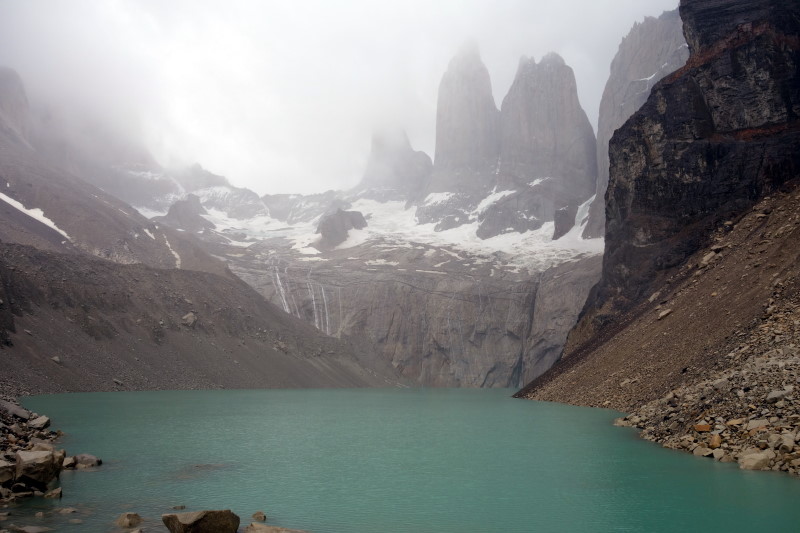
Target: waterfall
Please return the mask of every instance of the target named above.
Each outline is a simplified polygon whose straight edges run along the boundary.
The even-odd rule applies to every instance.
[[[325,331],[326,335],[330,335],[330,323],[328,309],[327,299],[326,297],[324,285],[320,284],[322,294],[324,314],[324,319]]]
[[[298,318],[302,318],[301,314],[294,295],[294,290],[289,290],[289,295],[291,299],[291,304],[294,308],[293,314]],[[288,273],[288,265],[284,271],[285,277],[290,280]]]
[[[278,290],[284,310],[288,314],[290,314],[290,309],[286,297],[284,288],[280,278],[279,271],[277,266],[273,266],[274,279],[273,283],[277,286]]]
[[[315,327],[318,329],[321,329],[317,309],[315,294],[311,281],[308,281],[307,284],[308,289],[311,296]]]

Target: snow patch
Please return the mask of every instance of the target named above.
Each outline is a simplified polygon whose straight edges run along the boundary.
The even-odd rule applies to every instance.
[[[432,193],[428,195],[425,199],[423,203],[426,206],[430,206],[439,204],[444,203],[451,199],[456,194],[449,192],[442,193]]]
[[[181,258],[179,254],[173,249],[166,235],[164,235],[165,242],[167,247],[174,257],[175,259],[175,268],[180,270],[181,266]]]
[[[143,230],[151,239],[156,240],[156,238],[155,236],[149,229],[145,228]]]
[[[496,192],[496,187],[487,197],[482,200],[471,214],[475,216],[482,214],[486,209],[503,198],[510,195],[516,192],[512,190],[508,190]]]
[[[0,198],[8,204],[15,208],[26,215],[49,227],[63,236],[71,242],[71,239],[67,233],[59,228],[50,218],[46,217],[43,211],[39,208],[27,208],[20,202],[0,192]]]
[[[396,261],[390,261],[383,259],[377,259],[373,260],[364,261],[366,265],[375,266],[398,266],[400,263]]]

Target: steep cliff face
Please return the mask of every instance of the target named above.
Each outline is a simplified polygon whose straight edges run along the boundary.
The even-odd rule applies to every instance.
[[[384,130],[373,133],[369,158],[361,181],[355,189],[357,196],[385,201],[392,200],[407,200],[419,195],[432,170],[432,162],[428,155],[420,151],[414,151],[405,132],[401,130]]]
[[[2,128],[17,141],[28,145],[30,122],[30,111],[27,96],[22,81],[17,73],[12,69],[0,66],[0,128]]]
[[[593,194],[596,174],[595,139],[591,125],[578,100],[577,87],[573,71],[558,54],[550,53],[537,64],[534,59],[522,58],[514,81],[502,104],[501,113],[501,147],[499,172],[505,179],[528,182],[533,178],[552,177],[564,183],[565,189],[571,191],[580,203]]]
[[[574,216],[578,206],[591,197],[594,191],[597,173],[595,139],[593,130],[585,113],[579,103],[574,73],[556,53],[547,54],[538,65],[534,59],[522,58],[514,81],[502,104],[501,117],[501,151],[495,179],[498,189],[516,192],[482,213],[479,236],[486,238],[507,232],[511,227],[516,231],[536,229],[547,221],[552,221],[557,210],[568,207]],[[512,204],[515,221],[509,220],[509,208]]]
[[[777,1],[682,0],[680,10],[691,55],[684,67],[659,82],[642,108],[616,132],[610,143],[610,175],[606,210],[608,217],[601,282],[593,289],[577,327],[571,332],[563,362],[550,372],[553,389],[592,373],[592,356],[615,342],[637,343],[632,327],[657,322],[677,311],[670,304],[681,292],[672,283],[682,278],[690,288],[696,282],[685,278],[695,263],[686,261],[715,238],[720,242],[698,261],[699,277],[725,248],[723,235],[743,219],[745,232],[735,244],[753,253],[775,238],[790,238],[796,226],[793,222],[763,233],[760,227],[773,211],[769,204],[759,214],[750,213],[755,202],[774,194],[800,175],[800,75],[800,4]],[[697,320],[692,310],[686,308],[685,325],[671,321],[651,328],[666,336],[676,333],[685,347],[675,351],[697,359],[705,348],[703,340],[727,331],[724,323],[692,341],[680,337],[680,331],[688,331]],[[757,308],[776,286],[781,264],[792,265],[792,258],[779,255],[767,268],[776,268],[771,284],[761,282],[751,289],[761,291],[747,305]],[[738,274],[727,283],[749,284],[751,270],[762,266],[761,260],[747,264],[740,260],[724,263]],[[622,364],[632,368],[645,364],[640,358],[649,351],[645,342],[639,351],[628,349]],[[696,294],[698,310],[719,294],[713,289],[707,294]],[[658,372],[674,371],[667,357]],[[643,314],[658,305],[658,319]],[[724,289],[737,295],[741,290],[726,284]],[[728,270],[717,273],[718,281]]]
[[[611,65],[610,75],[605,87],[599,110],[597,141],[597,162],[598,166],[596,195],[589,212],[589,221],[584,232],[584,238],[603,237],[605,230],[605,193],[608,185],[609,171],[608,145],[613,133],[645,103],[653,86],[663,78],[684,65],[689,53],[683,34],[683,25],[677,9],[662,14],[659,18],[647,17],[642,23],[637,23],[622,41]]]
[[[390,364],[406,382],[424,386],[516,387],[544,372],[556,357],[599,271],[600,258],[595,256],[564,263],[537,275],[520,275],[479,264],[469,264],[444,250],[414,247],[391,251],[384,249],[380,258],[376,258],[375,249],[365,246],[329,253],[325,261],[315,262],[313,268],[299,261],[290,263],[270,253],[271,245],[254,245],[231,265],[237,274],[288,313],[308,321],[326,334],[355,342],[381,362]],[[273,266],[270,275],[265,275],[263,265],[265,260]]]
[[[494,171],[499,153],[499,114],[494,100],[489,74],[475,46],[466,46],[451,61],[440,83],[437,106],[436,129],[436,149],[434,161],[434,170],[427,188],[427,192],[441,192],[461,190],[482,190],[487,187],[486,174]]]

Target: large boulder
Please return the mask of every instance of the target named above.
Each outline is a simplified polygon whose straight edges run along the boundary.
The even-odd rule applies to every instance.
[[[60,463],[56,461],[54,451],[44,450],[38,451],[18,451],[15,456],[16,462],[15,479],[19,482],[38,488],[43,488],[51,481],[58,477],[60,470]]]
[[[743,452],[738,461],[740,468],[750,470],[761,470],[768,467],[772,459],[776,457],[775,451],[770,450],[750,449]]]
[[[31,413],[18,405],[8,401],[0,400],[0,411],[5,411],[10,415],[14,417],[19,418],[26,421],[30,419]]]
[[[332,249],[346,240],[351,229],[362,229],[367,226],[367,222],[362,213],[357,211],[345,211],[341,209],[337,209],[334,213],[322,217],[317,228],[317,233],[322,235],[316,247],[323,249]]]
[[[169,514],[162,515],[162,521],[171,533],[236,533],[240,522],[240,518],[230,510],[206,510],[196,512]]]
[[[15,465],[7,461],[0,459],[0,485],[5,485],[10,483],[14,479],[15,473]]]

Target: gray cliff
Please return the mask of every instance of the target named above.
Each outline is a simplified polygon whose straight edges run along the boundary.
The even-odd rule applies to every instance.
[[[605,87],[599,110],[597,141],[597,160],[598,166],[596,195],[589,212],[589,221],[584,230],[584,238],[602,237],[605,232],[605,197],[609,176],[609,163],[608,146],[613,133],[627,121],[645,102],[656,83],[685,64],[689,54],[683,34],[681,20],[677,10],[665,12],[658,18],[646,17],[643,22],[636,23],[629,33],[622,41],[611,65],[610,75]]]

